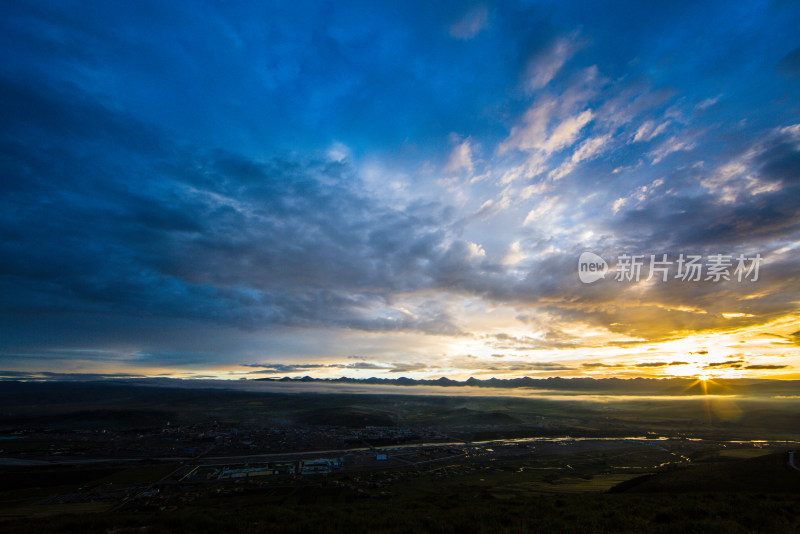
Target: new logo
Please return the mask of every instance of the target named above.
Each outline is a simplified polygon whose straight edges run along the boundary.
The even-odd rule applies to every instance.
[[[603,258],[591,252],[585,251],[580,256],[578,262],[578,275],[581,281],[586,284],[592,283],[602,278],[604,278],[608,271],[608,264]]]

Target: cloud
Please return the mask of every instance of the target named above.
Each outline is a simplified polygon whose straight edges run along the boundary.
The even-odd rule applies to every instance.
[[[454,173],[464,171],[468,173],[472,172],[474,167],[472,153],[472,148],[469,138],[456,146],[451,153],[445,166],[444,171],[446,173]]]
[[[695,106],[695,111],[702,111],[707,109],[715,105],[722,98],[721,94],[710,98],[706,98]]]
[[[772,182],[779,182],[785,185],[800,183],[800,123],[788,126],[776,129],[768,139],[756,149],[757,153],[753,159],[762,179]]]
[[[792,80],[776,76],[766,52],[791,79],[797,50],[788,51],[785,40],[747,35],[732,23],[713,47],[693,47],[689,63],[647,53],[630,58],[629,50],[661,50],[687,14],[668,8],[625,7],[631,23],[618,30],[615,8],[544,6],[418,4],[368,13],[346,2],[322,13],[301,5],[205,6],[189,13],[180,5],[88,16],[86,10],[30,5],[2,8],[0,43],[7,52],[0,68],[0,284],[3,337],[13,340],[4,355],[27,361],[206,366],[215,360],[250,361],[255,353],[296,360],[329,352],[340,342],[360,341],[353,365],[434,372],[439,354],[412,370],[399,354],[420,354],[444,341],[429,336],[459,336],[456,345],[496,329],[529,328],[512,339],[480,338],[513,354],[677,339],[697,332],[743,330],[796,312],[800,227],[800,126],[787,122]],[[577,282],[574,261],[586,249],[611,258],[625,251],[646,254],[757,254],[766,256],[759,283],[621,284],[609,279],[588,287]],[[753,9],[753,21],[776,36],[788,34],[789,25]],[[653,364],[669,363],[673,356],[652,356]],[[347,367],[306,367],[323,373]],[[387,352],[373,363],[371,350]],[[261,350],[277,337],[282,345]]]
[[[665,141],[648,154],[651,159],[652,164],[656,165],[669,155],[676,152],[683,151],[688,151],[693,149],[697,146],[694,141],[687,139],[680,139],[676,137],[672,137]]]
[[[639,127],[634,136],[633,142],[648,142],[663,133],[669,125],[671,121],[665,121],[657,125],[655,121],[647,120]]]
[[[523,251],[521,245],[519,241],[515,241],[510,244],[506,253],[501,261],[505,265],[515,265],[523,261],[527,257]]]
[[[25,371],[0,370],[0,379],[17,380],[42,380],[65,381],[94,381],[117,380],[123,380],[141,378],[146,378],[147,375],[127,373],[85,373],[75,372],[73,373]]]
[[[515,336],[504,333],[500,333],[490,336],[490,340],[487,344],[496,350],[530,351],[534,350],[560,348],[574,347],[579,344],[579,340],[575,337],[564,332],[555,327],[544,327],[533,336]]]
[[[552,371],[567,371],[574,370],[574,367],[560,363],[554,362],[536,362],[514,361],[507,361],[500,364],[494,363],[486,364],[483,368],[488,371],[505,372],[516,372],[514,373],[525,372]]]
[[[254,367],[259,368],[259,370],[250,372],[250,374],[278,374],[293,373],[319,369],[328,367],[328,365],[318,364],[304,364],[300,363],[296,364],[240,364],[246,367]]]
[[[372,362],[362,361],[343,364],[336,363],[332,364],[296,363],[291,363],[287,364],[281,363],[247,364],[240,364],[245,367],[249,367],[258,368],[259,370],[250,372],[250,374],[281,374],[303,372],[311,370],[330,369],[355,370],[392,370],[392,366]]]
[[[750,145],[747,150],[721,165],[701,181],[702,185],[718,197],[720,201],[732,204],[744,198],[775,192],[797,183],[800,169],[800,125],[795,124],[774,129]]]
[[[550,172],[548,176],[551,180],[558,180],[571,173],[580,162],[598,157],[607,148],[612,135],[607,134],[589,138],[582,142],[580,146],[576,149],[568,159],[557,168]]]
[[[412,372],[417,371],[423,370],[427,368],[426,364],[407,362],[398,362],[400,363],[395,363],[389,372],[394,373]]]
[[[486,5],[478,5],[470,10],[460,19],[451,25],[449,31],[451,36],[457,39],[464,40],[468,40],[473,38],[484,29],[488,26],[489,13]]]
[[[673,361],[671,362],[647,362],[634,364],[634,367],[641,368],[656,367],[660,367],[682,365],[687,365],[689,362],[677,361]]]
[[[522,151],[541,151],[546,156],[574,143],[582,129],[593,119],[594,115],[590,109],[574,110],[572,108],[579,106],[580,96],[573,99],[559,99],[549,96],[542,96],[524,114],[520,124],[515,125],[511,130],[507,139],[497,147],[500,154],[514,149]]]
[[[388,366],[371,362],[356,362],[344,365],[343,368],[348,369],[373,370],[382,370],[391,369],[391,366]]]
[[[374,331],[419,331],[438,334],[457,334],[459,330],[442,307],[428,307],[407,313],[394,309],[386,296],[394,292],[435,286],[429,273],[438,263],[473,262],[474,254],[457,257],[444,229],[449,223],[444,205],[428,205],[399,210],[364,195],[348,162],[311,158],[277,158],[261,162],[223,150],[210,151],[174,144],[165,132],[103,106],[78,93],[23,91],[8,80],[0,80],[0,92],[16,105],[2,108],[7,123],[2,175],[13,194],[5,196],[0,224],[8,238],[2,243],[0,266],[5,274],[4,309],[47,314],[54,306],[66,313],[84,312],[133,314],[140,313],[207,321],[248,329],[277,325],[328,326]],[[56,135],[51,151],[31,150],[20,144],[32,135]],[[89,161],[77,156],[79,144],[102,145],[101,154]],[[69,123],[82,123],[81,132],[62,136],[56,130]],[[48,285],[47,298],[35,298],[39,284]],[[30,169],[36,169],[36,179],[24,178]]]
[[[525,80],[526,88],[530,91],[535,91],[544,87],[549,84],[569,58],[575,53],[577,47],[574,34],[573,36],[557,38],[548,46],[531,57],[527,65],[525,76]]]
[[[537,206],[529,211],[523,221],[523,225],[527,225],[551,218],[560,212],[564,206],[559,203],[560,199],[558,196],[550,196],[542,199]]]
[[[553,128],[550,135],[540,144],[534,145],[548,153],[556,151],[574,143],[580,132],[593,118],[593,113],[589,110],[585,110],[578,114],[566,119]]]
[[[742,361],[738,360],[727,360],[729,361],[715,362],[708,363],[703,367],[706,369],[723,367],[730,368],[740,368],[745,365]]]

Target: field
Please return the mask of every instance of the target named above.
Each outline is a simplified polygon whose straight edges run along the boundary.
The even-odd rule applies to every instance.
[[[518,396],[393,395],[287,393],[159,388],[112,384],[14,384],[1,389],[0,439],[0,528],[4,532],[412,532],[795,532],[800,530],[800,472],[789,466],[789,449],[799,448],[796,401],[770,398],[573,398],[560,400]]]
[[[615,483],[628,479],[629,475],[604,475],[587,478],[568,476],[549,480],[539,473],[487,470],[481,473],[436,480],[426,477],[366,495],[353,491],[334,478],[319,484],[276,487],[237,486],[220,493],[203,495],[189,503],[157,509],[105,511],[100,508],[45,508],[46,512],[30,515],[23,521],[7,521],[3,523],[4,532],[235,532],[462,532],[653,532],[659,533],[721,532],[796,532],[800,526],[796,511],[800,500],[797,492],[752,492],[671,490],[663,493],[607,492]],[[682,481],[692,485],[692,476]]]

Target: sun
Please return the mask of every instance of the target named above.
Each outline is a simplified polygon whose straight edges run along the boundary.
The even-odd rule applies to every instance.
[[[715,381],[715,376],[707,372],[699,372],[694,375],[694,381],[685,388],[684,391],[688,391],[698,385],[703,395],[709,395],[709,388],[713,386],[718,390],[719,388],[728,389],[720,383]]]

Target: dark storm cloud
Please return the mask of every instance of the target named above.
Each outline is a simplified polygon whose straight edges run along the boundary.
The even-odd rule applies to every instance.
[[[359,184],[347,164],[311,158],[281,158],[263,163],[222,151],[207,153],[172,143],[165,133],[72,93],[21,91],[17,83],[0,79],[1,112],[8,127],[1,139],[6,149],[0,162],[6,187],[0,221],[6,240],[1,244],[0,269],[5,276],[5,311],[32,313],[56,309],[120,313],[140,313],[204,319],[249,328],[275,324],[328,325],[378,331],[415,330],[433,333],[458,333],[447,313],[433,304],[417,314],[390,314],[372,308],[389,307],[388,297],[392,292],[423,287],[432,283],[422,264],[467,269],[463,243],[446,244],[447,211],[439,205],[419,205],[400,211],[376,203],[358,192]],[[77,147],[96,144],[98,153],[86,158]],[[30,149],[38,135],[50,141],[38,150]],[[33,298],[44,286],[49,289],[39,298]]]
[[[715,196],[708,194],[697,196],[677,196],[655,197],[645,205],[626,212],[614,226],[621,236],[628,239],[628,243],[642,245],[661,250],[676,250],[681,247],[686,250],[706,250],[716,246],[732,247],[745,244],[754,244],[779,237],[796,234],[800,229],[800,207],[795,199],[800,195],[800,186],[790,185],[777,190],[742,199],[734,204],[721,204]],[[629,233],[625,229],[636,229]]]
[[[781,182],[787,184],[795,184],[800,181],[800,149],[796,139],[778,139],[761,153],[756,160],[760,167],[761,173],[766,179]]]
[[[627,212],[619,224],[619,228],[638,228],[637,234],[630,236],[642,243],[649,243],[651,247],[659,246],[674,249],[679,246],[707,248],[719,244],[731,245],[790,235],[800,230],[800,209],[794,199],[800,192],[800,188],[792,187],[771,193],[765,193],[736,205],[720,205],[715,197],[708,195],[697,197],[671,197],[654,199],[646,206]]]
[[[624,210],[611,226],[621,237],[620,241],[629,240],[630,244],[646,243],[650,247],[670,250],[682,247],[736,246],[742,244],[754,244],[778,237],[787,237],[800,232],[800,204],[797,200],[800,195],[800,132],[796,125],[775,130],[748,144],[743,144],[729,159],[711,167],[688,168],[674,172],[664,179],[664,185],[633,209]],[[725,164],[733,164],[739,167],[732,171],[724,169]]]

